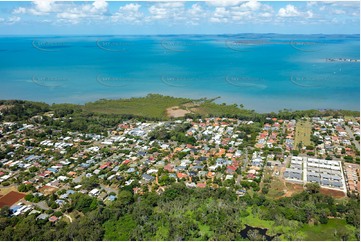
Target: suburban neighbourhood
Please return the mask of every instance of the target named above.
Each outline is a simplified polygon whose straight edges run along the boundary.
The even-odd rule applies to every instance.
[[[0,160],[0,207],[9,206],[13,217],[22,214],[37,214],[37,219],[55,223],[60,219],[65,219],[71,222],[74,215],[64,214],[62,208],[73,202],[77,193],[86,194],[106,204],[115,201],[120,189],[128,187],[136,194],[142,195],[145,191],[154,191],[159,194],[163,193],[171,183],[184,183],[188,188],[223,187],[230,189],[238,196],[242,196],[250,189],[272,197],[290,196],[309,182],[318,183],[323,193],[339,197],[360,193],[360,158],[359,153],[360,119],[352,117],[321,117],[303,118],[299,120],[284,120],[269,116],[264,124],[231,118],[182,119],[170,121],[143,121],[131,120],[117,124],[116,128],[107,130],[104,134],[96,134],[56,130],[46,133],[41,121],[45,117],[66,123],[66,118],[55,118],[51,111],[31,118],[37,121],[30,123],[4,122],[0,124],[1,143],[0,148],[4,155]],[[169,134],[174,136],[165,138]]]

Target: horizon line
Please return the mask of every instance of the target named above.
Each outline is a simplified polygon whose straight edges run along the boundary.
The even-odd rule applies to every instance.
[[[228,33],[210,34],[212,33],[206,34],[189,33],[183,34],[175,34],[177,33],[171,34],[60,34],[62,33],[56,34],[58,33],[50,34],[0,34],[0,37],[7,36],[170,36],[189,35],[194,35],[203,36],[207,35],[211,36],[232,35],[247,35],[251,34],[258,35],[262,34],[265,35],[327,35],[325,36],[332,35],[357,35],[360,37],[361,33],[307,33],[309,34],[301,33],[265,33],[260,32],[256,33]]]

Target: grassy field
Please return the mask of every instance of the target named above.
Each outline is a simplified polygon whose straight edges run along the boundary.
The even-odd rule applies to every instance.
[[[97,113],[112,114],[129,114],[137,116],[143,116],[153,118],[158,118],[162,119],[167,117],[166,109],[174,106],[178,106],[183,104],[191,102],[192,100],[184,98],[177,98],[165,96],[157,95],[149,95],[145,97],[125,99],[109,100],[102,99],[95,102],[89,102],[84,105],[84,110]]]
[[[288,197],[296,193],[300,193],[300,192],[304,191],[303,185],[301,184],[294,183],[290,182],[286,182],[287,194],[286,194]]]
[[[279,240],[288,240],[284,238],[284,235],[287,234],[296,232],[300,234],[301,236],[303,235],[299,232],[294,230],[297,230],[298,223],[294,221],[290,221],[287,225],[280,225],[276,226],[274,221],[260,219],[257,215],[253,215],[252,212],[252,208],[248,206],[247,211],[250,214],[246,217],[242,218],[242,223],[250,226],[259,228],[268,229],[267,231],[267,235],[272,236],[279,234],[282,236],[278,237],[281,239]]]
[[[179,98],[154,94],[150,94],[145,97],[111,100],[103,99],[93,102],[86,103],[82,108],[86,111],[103,114],[112,114],[141,116],[144,117],[160,119],[168,119],[167,109],[175,107],[179,107],[176,109],[183,109],[193,114],[219,116],[223,116],[228,115],[232,116],[237,115],[242,115],[249,116],[254,113],[251,111],[242,109],[236,105],[217,104],[212,101],[218,98],[210,99],[202,98],[198,100],[194,100],[186,98]]]
[[[267,220],[263,220],[252,214],[252,207],[248,207],[247,210],[247,212],[250,214],[246,217],[242,218],[242,222],[252,227],[265,228],[269,229],[273,226],[274,222],[272,221]]]
[[[1,187],[0,190],[0,195],[4,196],[5,195],[12,191],[13,191],[17,192],[18,190],[16,186],[14,185],[15,186]]]
[[[351,116],[345,116],[344,119],[347,120],[351,120],[352,122],[356,122],[357,120],[356,121],[355,117]]]
[[[294,221],[290,221],[285,224],[276,226],[274,221],[264,220],[260,219],[257,215],[252,214],[252,208],[248,206],[247,211],[250,214],[246,217],[242,218],[242,224],[246,224],[253,227],[264,228],[268,229],[267,234],[271,236],[273,235],[280,234],[279,240],[290,240],[286,238],[293,238],[297,240],[316,241],[344,240],[349,240],[355,241],[356,239],[355,235],[356,229],[350,225],[348,225],[344,219],[329,219],[327,224],[311,225],[307,224],[300,227],[300,223]]]
[[[298,121],[296,125],[295,143],[295,147],[297,148],[299,143],[301,143],[302,141],[303,146],[311,145],[311,133],[312,129],[311,122],[307,121]]]
[[[349,225],[347,225],[345,220],[341,219],[329,219],[328,223],[326,224],[321,224],[316,226],[310,225],[305,225],[301,230],[301,231],[304,235],[305,240],[320,241],[341,240],[340,236],[344,235],[348,236],[346,240],[356,240],[354,233],[356,229]]]
[[[268,192],[266,195],[266,197],[273,199],[282,197],[285,193],[285,190],[287,190],[287,188],[284,183],[282,179],[279,177],[282,175],[277,176],[273,176],[274,170],[270,168],[265,168],[264,173],[264,178],[261,184],[261,188],[263,188],[265,186],[269,187]],[[266,183],[264,182],[267,181]]]
[[[283,181],[279,180],[281,179],[277,177],[273,177],[273,178],[270,184],[270,188],[268,193],[267,196],[271,198],[278,198],[284,195],[286,193],[283,191],[287,189],[284,184]]]

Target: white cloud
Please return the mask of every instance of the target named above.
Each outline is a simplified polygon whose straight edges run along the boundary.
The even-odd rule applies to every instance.
[[[35,1],[32,3],[36,6],[33,8],[28,9],[29,12],[34,15],[48,15],[49,13],[57,11],[58,7],[58,5],[54,2],[52,0],[48,1],[38,0],[39,1]]]
[[[310,10],[306,12],[305,15],[306,18],[313,18],[314,15],[312,11],[311,12]]]
[[[92,5],[93,5],[95,9],[103,11],[106,11],[108,6],[108,3],[104,0],[99,0],[95,1]]]
[[[39,1],[34,1],[34,5],[35,4],[37,9],[40,11],[44,12],[48,12],[52,10],[52,7],[53,1],[49,0],[51,1],[47,1],[37,0]]]
[[[332,15],[344,15],[345,17],[349,17],[355,10],[359,13],[360,6],[360,2],[358,1],[319,1],[321,2],[317,2],[317,6],[319,6],[317,10],[323,12],[322,14],[325,18],[329,18],[331,17],[326,15]]]
[[[327,2],[313,1],[294,4],[285,4],[285,6],[274,9],[274,5],[270,3],[260,2],[256,0],[243,1],[239,0],[211,0],[205,3],[203,2],[187,3],[178,1],[176,2],[151,2],[145,3],[141,2],[125,3],[117,9],[109,8],[108,3],[104,0],[97,0],[93,2],[65,2],[50,0],[36,0],[28,7],[18,7],[9,12],[16,17],[24,14],[36,16],[35,20],[41,22],[62,22],[74,24],[84,22],[90,23],[104,21],[121,22],[133,24],[147,23],[152,22],[161,22],[165,24],[174,24],[195,25],[206,22],[219,23],[247,23],[254,24],[270,22],[281,23],[310,23],[309,18],[314,22],[323,23],[331,22],[332,18],[339,20],[343,18],[347,21],[353,21],[358,20],[360,6],[360,2]],[[10,22],[20,21],[20,19],[13,17]],[[1,21],[4,23],[10,21],[7,17]]]
[[[307,2],[306,5],[306,6],[310,8],[311,7],[315,6],[319,3],[318,2],[312,1],[311,2]]]
[[[225,17],[231,12],[225,9],[227,8],[221,7],[217,7],[215,10],[214,16],[217,17]]]
[[[256,1],[251,1],[247,2],[235,7],[232,7],[232,9],[239,11],[254,11],[259,10],[262,4]]]
[[[289,4],[284,8],[280,8],[278,14],[278,16],[283,17],[293,17],[300,16],[301,14],[297,9],[295,6]]]
[[[354,8],[358,7],[359,9],[360,5],[360,2],[358,1],[326,1],[321,3],[327,4],[333,6],[343,7]]]
[[[310,10],[303,12],[299,10],[294,6],[290,4],[289,4],[284,8],[280,8],[278,12],[277,16],[283,18],[298,17],[309,18],[307,19],[312,18],[314,17],[314,13]],[[300,19],[300,23],[303,21],[305,24],[304,19]]]
[[[232,15],[232,20],[238,21],[247,19],[251,18],[252,14],[252,12],[250,11],[246,11],[242,12],[234,12]]]
[[[210,5],[218,7],[223,7],[234,6],[244,1],[240,0],[209,0],[211,1],[206,2]]]
[[[13,10],[13,14],[23,14],[28,13],[34,15],[40,16],[43,15],[47,15],[52,12],[55,12],[57,9],[57,4],[51,0],[47,1],[44,1],[38,0],[32,2],[33,7],[27,9],[22,7],[16,8],[18,9]]]
[[[21,20],[22,19],[18,16],[13,16],[9,18],[8,21],[14,23],[12,22],[17,22]]]
[[[199,24],[199,21],[206,16],[205,10],[197,3],[195,4],[193,4],[190,9],[187,10],[187,17],[186,15],[188,22],[186,23],[189,23],[193,25],[195,25]]]
[[[228,22],[228,18],[230,17],[230,11],[223,7],[217,7],[214,12],[213,16],[210,19],[211,22],[219,23],[223,22],[224,23]]]
[[[115,22],[125,22],[136,23],[140,23],[143,17],[143,13],[142,13],[138,10],[142,7],[141,6],[140,4],[129,3],[131,4],[127,4],[119,8],[119,9],[116,13],[111,16],[112,21]]]
[[[78,23],[83,19],[87,20],[88,21],[96,20],[100,20],[104,19],[104,15],[108,10],[108,3],[103,0],[97,0],[90,4],[84,4],[79,6],[77,5],[71,7],[67,6],[64,10],[60,12],[56,15],[60,22],[69,22],[74,24]]]
[[[22,14],[26,13],[26,9],[22,7],[20,7],[14,10],[13,11],[12,13],[15,14]]]
[[[6,24],[9,25],[13,24],[20,21],[22,19],[18,16],[11,16],[6,19],[4,18],[0,18],[0,23]]]
[[[185,19],[184,12],[185,14],[184,3],[180,2],[160,2],[155,4],[148,8],[150,15],[145,21],[162,20],[166,19],[170,21],[183,20]]]
[[[53,14],[58,18],[58,21],[63,22],[79,23],[81,19],[85,19],[88,21],[94,19],[103,19],[103,15],[107,12],[108,7],[108,3],[104,0],[95,0],[92,4],[88,3],[80,5],[78,4],[73,4],[65,2],[55,2],[52,0],[45,1],[43,0],[38,0],[33,2],[32,3],[33,7],[27,8],[21,7],[17,8],[12,11],[13,14],[28,14],[37,16],[41,16]]]
[[[221,23],[232,22],[240,23],[251,22],[269,22],[269,19],[273,16],[274,12],[273,8],[269,5],[258,2],[259,1],[251,0],[253,1],[244,2],[236,6],[226,7],[216,7],[215,10],[211,16],[210,19],[211,22]]]
[[[189,10],[188,9],[188,13],[195,16],[198,15],[202,14],[203,10],[201,6],[198,4],[193,4]]]
[[[136,4],[132,3],[130,4],[126,4],[126,5],[119,8],[122,11],[136,12],[139,11],[139,10],[141,6],[140,4]]]
[[[333,9],[332,8],[331,13],[339,15],[339,14],[343,14],[347,13],[343,10],[339,9]]]
[[[267,12],[263,13],[260,13],[259,16],[261,17],[268,18],[273,16],[271,13]]]

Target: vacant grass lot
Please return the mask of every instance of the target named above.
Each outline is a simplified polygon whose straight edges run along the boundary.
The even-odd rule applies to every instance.
[[[277,177],[273,177],[273,178],[270,184],[270,188],[268,193],[267,196],[271,198],[277,198],[281,197],[285,194],[284,190],[287,190],[287,188],[284,183],[281,179]]]
[[[296,125],[295,143],[295,147],[297,148],[299,143],[301,143],[302,141],[303,146],[311,145],[311,135],[312,127],[311,122],[307,121],[298,121]]]

